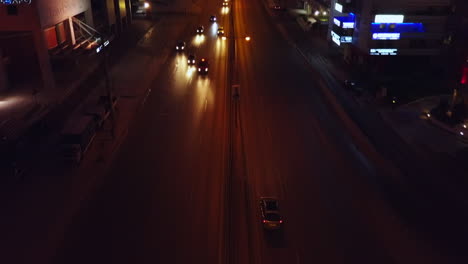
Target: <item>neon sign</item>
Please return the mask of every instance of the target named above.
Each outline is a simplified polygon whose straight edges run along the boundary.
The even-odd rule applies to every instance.
[[[340,38],[340,42],[343,43],[351,43],[352,41],[352,36],[343,36]]]
[[[370,49],[370,55],[397,55],[397,53],[398,49]]]
[[[354,28],[354,24],[355,26],[354,22],[343,22],[343,28]]]
[[[335,25],[340,26],[341,22],[336,18],[333,19]]]
[[[404,19],[404,15],[391,15],[377,14],[379,15],[375,15],[374,23],[403,23]]]
[[[22,3],[27,4],[31,4],[32,0],[0,0],[1,5],[2,4],[9,5],[13,5],[24,4]]]
[[[339,46],[341,45],[340,36],[334,32],[332,31],[331,30],[332,41],[335,43]]]
[[[423,32],[425,31],[424,26],[422,23],[371,23],[371,32],[376,33],[408,33]]]
[[[335,3],[335,10],[341,13],[342,13],[343,9],[343,6],[341,4],[337,3]]]
[[[373,33],[372,35],[372,39],[375,40],[399,40],[400,38],[400,33]]]

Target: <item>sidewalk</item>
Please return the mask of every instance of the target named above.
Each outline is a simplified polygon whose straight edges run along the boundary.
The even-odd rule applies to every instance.
[[[438,96],[423,98],[414,102],[401,106],[394,110],[386,109],[379,110],[382,118],[392,126],[395,130],[407,143],[415,146],[423,151],[435,153],[444,153],[454,157],[468,149],[468,130],[466,127],[468,123],[462,124],[452,128],[446,125],[427,114],[438,104],[441,99],[450,99],[449,95],[444,96]]]
[[[111,125],[110,120],[105,123],[103,128],[97,135],[80,166],[76,168],[61,166],[57,159],[45,159],[25,181],[11,192],[2,193],[3,212],[6,217],[0,219],[0,226],[2,226],[3,242],[8,244],[0,245],[5,252],[0,253],[2,263],[49,263],[59,246],[68,226],[81,207],[86,206],[86,202],[100,186],[116,152],[127,134],[128,127],[142,106],[147,95],[152,81],[166,61],[172,50],[172,44],[193,18],[189,16],[169,15],[160,20],[155,26],[151,27],[135,46],[123,54],[119,63],[112,67],[110,73],[115,94],[120,96],[116,109],[116,138],[112,138],[110,131]],[[104,91],[104,83],[100,81],[86,100],[92,99]],[[82,111],[79,107],[76,111]]]
[[[2,141],[0,145],[2,155],[10,157],[11,161],[2,161],[5,163],[0,168],[2,176],[0,181],[5,182],[15,181],[20,175],[15,175],[8,163],[15,163],[22,175],[33,166],[35,155],[41,156],[44,143],[56,136],[57,130],[61,128],[67,117],[86,97],[102,77],[102,72],[97,70],[102,60],[101,55],[83,59],[84,64],[80,65],[72,70],[56,74],[56,88],[33,94],[34,88],[29,86],[19,87],[0,99],[0,137]],[[155,21],[143,20],[135,20],[128,30],[123,33],[115,42],[110,45],[110,67],[118,62],[125,50],[135,44],[138,36],[141,36]],[[32,139],[41,133],[47,137],[40,140],[40,144]]]

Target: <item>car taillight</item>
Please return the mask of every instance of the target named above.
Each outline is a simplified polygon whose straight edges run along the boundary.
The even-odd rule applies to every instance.
[[[266,220],[263,220],[263,223],[266,223]]]
[[[283,223],[282,219],[281,221],[280,219],[279,223]]]

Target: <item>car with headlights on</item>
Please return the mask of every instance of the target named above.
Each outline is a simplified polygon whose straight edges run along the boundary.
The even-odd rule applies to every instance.
[[[182,41],[179,41],[176,45],[176,51],[184,51],[186,46],[186,43]]]
[[[261,197],[260,200],[260,207],[262,223],[264,229],[269,230],[276,230],[281,228],[283,224],[283,221],[280,213],[279,204],[277,199],[273,197]]]
[[[222,27],[218,27],[217,31],[217,35],[220,37],[224,36],[225,32],[224,33],[224,28]]]
[[[223,2],[222,5],[224,7],[226,7],[230,4],[227,2]]]
[[[201,74],[207,74],[208,72],[209,64],[207,59],[203,58],[198,62],[198,73]]]
[[[212,22],[216,22],[217,20],[216,16],[215,15],[211,15],[209,21]]]
[[[188,56],[187,63],[190,67],[191,66],[195,65],[196,61],[196,59],[195,55],[191,54]]]
[[[199,26],[196,31],[197,34],[203,34],[204,32],[204,27],[203,26]]]

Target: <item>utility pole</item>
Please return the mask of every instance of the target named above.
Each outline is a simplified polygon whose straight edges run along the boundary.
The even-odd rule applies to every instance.
[[[110,40],[106,40],[103,45],[99,46],[100,47],[96,50],[98,54],[103,49],[104,49],[103,60],[104,67],[105,85],[107,101],[108,101],[111,118],[111,123],[112,129],[111,127],[112,138],[115,139],[116,135],[115,131],[116,123],[115,113],[114,102],[113,97],[114,99],[112,85],[110,77],[109,68],[109,48],[108,46],[110,42]]]

